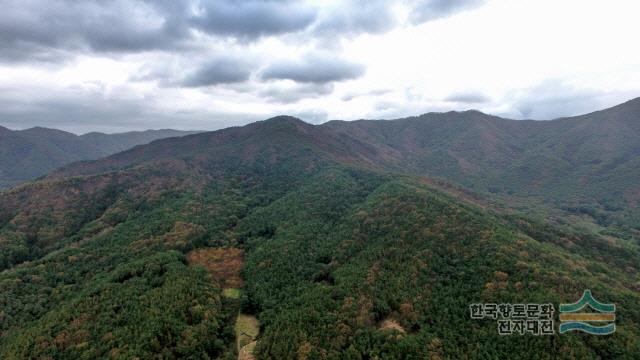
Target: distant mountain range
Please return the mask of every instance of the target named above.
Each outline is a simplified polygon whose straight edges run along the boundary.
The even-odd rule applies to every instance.
[[[540,203],[591,215],[604,225],[632,223],[634,229],[640,229],[640,118],[640,99],[634,99],[618,106],[584,115],[548,121],[516,121],[487,115],[477,111],[432,113],[416,117],[390,121],[329,122],[323,126],[339,134],[350,137],[370,147],[367,161],[388,170],[427,176],[461,185],[476,192],[494,194],[506,199],[523,201],[530,207],[532,203]]]
[[[549,121],[518,121],[499,118],[475,111],[438,113],[387,121],[362,120],[311,125],[293,117],[281,116],[240,127],[158,140],[98,160],[70,163],[29,184],[0,192],[0,358],[29,358],[360,359],[635,359],[640,350],[640,98],[609,109],[580,116]],[[587,288],[601,302],[616,304],[616,334],[604,337],[573,333],[545,336],[497,334],[497,319],[471,319],[470,304],[558,304],[576,302]]]
[[[106,134],[94,132],[79,136],[71,133],[53,129],[38,127],[25,130],[13,131],[0,126],[0,188],[19,184],[39,177],[59,167],[77,161],[98,159],[128,149],[137,145],[146,144],[155,140],[170,137],[181,136],[194,133],[174,130],[152,130],[114,134]]]
[[[311,125],[292,117],[283,116],[245,126],[194,135],[181,139],[168,139],[113,155],[104,161],[77,164],[56,172],[51,176],[68,176],[82,174],[95,174],[123,167],[172,159],[189,159],[214,156],[215,161],[235,161],[242,164],[242,157],[264,156],[266,151],[273,152],[272,156],[281,157],[273,143],[278,137],[286,136],[280,142],[294,144],[304,142],[314,150],[351,163],[386,171],[423,176],[461,186],[476,193],[508,201],[512,206],[525,202],[530,209],[535,203],[590,216],[603,225],[631,225],[634,230],[640,230],[640,98],[608,109],[584,115],[548,121],[511,120],[485,114],[477,111],[430,113],[415,117],[393,120],[332,121],[318,126]],[[274,133],[279,129],[287,129],[288,134]]]

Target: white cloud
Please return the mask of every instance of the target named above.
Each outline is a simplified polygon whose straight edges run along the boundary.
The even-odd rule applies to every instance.
[[[165,127],[210,129],[283,113],[307,114],[316,121],[323,119],[385,118],[412,115],[428,111],[478,109],[490,113],[521,118],[531,117],[543,119],[576,114],[615,104],[640,94],[640,49],[635,45],[640,29],[640,3],[634,0],[607,2],[592,0],[500,0],[455,2],[459,7],[442,7],[439,1],[398,0],[394,2],[303,1],[290,21],[277,23],[292,8],[285,2],[236,6],[227,1],[225,9],[233,12],[233,34],[229,34],[204,20],[217,16],[213,8],[172,11],[170,6],[190,4],[191,0],[141,7],[150,14],[177,14],[167,26],[159,27],[152,19],[140,24],[124,19],[122,31],[145,30],[130,39],[99,39],[124,33],[115,30],[95,32],[88,22],[78,29],[57,26],[50,35],[44,25],[32,31],[21,26],[15,27],[7,16],[0,16],[0,44],[6,44],[0,64],[0,89],[0,101],[7,108],[0,112],[0,125],[19,127],[38,125],[75,129],[71,119],[78,119],[77,132],[100,126],[102,131]],[[98,8],[111,18],[130,5],[120,0],[116,9],[103,4],[75,6],[70,15],[59,5],[52,16],[64,17],[80,13],[86,8]],[[31,21],[30,15],[46,16],[46,11],[20,12],[20,2],[9,2],[10,12]],[[261,23],[250,24],[250,14],[269,14]],[[364,3],[371,16],[365,17],[355,11]],[[36,0],[28,0],[29,9],[39,9]],[[419,10],[431,11],[418,22]],[[323,54],[320,62],[309,54]],[[368,18],[380,12],[378,20]]]

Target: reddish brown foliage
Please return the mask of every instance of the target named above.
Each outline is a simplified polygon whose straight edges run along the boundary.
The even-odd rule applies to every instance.
[[[206,248],[192,251],[187,254],[187,260],[192,264],[200,265],[206,268],[214,280],[218,281],[223,288],[240,288],[243,284],[240,274],[243,264],[243,250],[236,248]]]

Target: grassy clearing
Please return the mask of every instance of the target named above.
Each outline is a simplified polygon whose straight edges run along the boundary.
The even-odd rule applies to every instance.
[[[223,290],[223,296],[233,299],[239,299],[241,295],[241,290],[236,288],[227,288]]]
[[[239,314],[237,318],[235,327],[236,333],[236,337],[238,352],[246,346],[255,341],[260,331],[260,326],[259,322],[255,316],[243,314]]]

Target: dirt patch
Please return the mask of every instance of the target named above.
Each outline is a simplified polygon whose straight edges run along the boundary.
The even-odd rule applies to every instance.
[[[254,351],[258,341],[254,341],[250,343],[241,348],[238,355],[238,360],[255,360]]]
[[[243,283],[240,273],[243,266],[243,250],[236,248],[205,248],[191,251],[186,255],[187,261],[191,264],[196,264],[205,267],[213,279],[218,282],[223,289],[234,288],[238,288],[242,287]]]
[[[381,322],[379,326],[379,330],[394,330],[404,334],[405,333],[406,333],[405,329],[401,326],[399,322],[393,319],[386,319]]]

